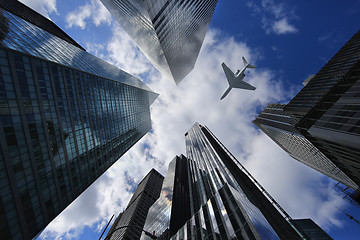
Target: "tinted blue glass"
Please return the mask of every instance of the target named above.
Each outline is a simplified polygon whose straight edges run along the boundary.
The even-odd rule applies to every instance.
[[[0,239],[22,239],[34,236],[41,230],[146,133],[151,129],[150,113],[150,105],[157,95],[138,79],[110,65],[75,46],[6,11],[0,11],[0,147],[1,151],[0,172],[7,171],[0,178],[1,197],[0,202],[0,209],[6,219],[6,223],[0,226]]]
[[[71,44],[22,19],[6,11],[2,11],[3,16],[7,19],[8,31],[5,38],[2,40],[2,44],[6,47],[38,57],[66,66],[70,67],[96,75],[121,82],[129,85],[141,88],[150,92],[151,103],[156,97],[150,88],[145,85],[145,84],[135,77],[119,69],[96,57]]]

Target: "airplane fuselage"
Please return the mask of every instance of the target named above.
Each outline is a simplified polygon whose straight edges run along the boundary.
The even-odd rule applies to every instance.
[[[256,67],[248,63],[244,57],[243,56],[244,67],[242,70],[238,70],[234,73],[227,67],[225,63],[222,63],[222,66],[229,84],[228,88],[221,97],[220,100],[226,97],[226,96],[230,91],[233,88],[238,88],[250,90],[255,90],[256,88],[243,80],[245,76],[245,70],[248,68],[256,68]]]
[[[242,82],[245,77],[245,73],[244,73],[246,69],[246,67],[244,67],[241,71],[239,70],[234,74],[234,78],[233,78],[231,83],[228,85],[232,86],[237,82]]]
[[[237,70],[237,71],[234,75],[235,78],[238,78],[239,76],[243,76],[244,79],[245,75],[244,73],[246,69],[246,67],[245,67],[240,71],[241,70]],[[240,80],[242,80],[241,78]]]

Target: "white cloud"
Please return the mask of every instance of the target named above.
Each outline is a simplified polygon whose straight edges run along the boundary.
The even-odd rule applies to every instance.
[[[113,35],[110,41],[107,45],[106,49],[108,53],[106,60],[126,71],[136,75],[146,73],[150,71],[154,71],[152,66],[147,59],[143,54],[137,47],[124,30],[120,27],[118,23],[114,23],[112,29]]]
[[[81,6],[76,10],[72,12],[71,12],[66,16],[66,20],[68,24],[67,26],[69,27],[76,26],[80,27],[81,29],[85,29],[86,25],[86,21],[85,20],[90,17],[91,13],[91,6],[90,4],[86,4],[88,5]]]
[[[276,73],[260,66],[247,74],[246,81],[257,87],[256,91],[233,89],[225,99],[220,101],[220,97],[227,87],[227,82],[220,64],[223,60],[235,71],[242,66],[241,56],[245,56],[250,63],[257,65],[256,60],[262,57],[244,43],[238,42],[233,38],[225,37],[221,31],[209,29],[195,67],[193,71],[177,86],[166,79],[150,64],[119,27],[113,26],[113,38],[101,51],[105,59],[135,75],[146,77],[150,87],[161,94],[151,107],[151,112],[153,131],[149,133],[108,170],[103,176],[59,216],[43,233],[42,238],[75,238],[86,225],[99,230],[113,213],[117,213],[125,208],[130,198],[133,183],[141,180],[152,167],[165,175],[168,163],[177,155],[185,152],[184,133],[196,122],[207,125],[211,130],[248,169],[283,206],[294,218],[303,217],[310,217],[323,227],[340,226],[332,207],[344,205],[344,201],[332,189],[332,183],[321,183],[313,187],[315,182],[322,182],[323,176],[299,164],[292,159],[263,134],[259,133],[251,122],[257,115],[257,110],[263,108],[268,102],[283,102],[287,96],[281,81],[276,78]]]
[[[277,34],[281,34],[294,33],[298,32],[298,30],[288,22],[287,18],[284,18],[278,21],[275,21],[273,24],[273,32]]]
[[[91,1],[93,8],[93,18],[92,18],[95,25],[95,26],[99,26],[100,24],[105,23],[109,25],[111,23],[111,19],[112,19],[111,15],[104,5],[99,1],[101,0],[93,0]]]
[[[19,1],[28,6],[39,13],[46,17],[50,19],[49,14],[53,12],[57,13],[56,4],[56,0],[19,0]]]
[[[103,44],[97,43],[92,43],[86,42],[85,45],[87,52],[88,52],[100,58],[100,59],[104,59],[105,57],[103,51],[104,53],[105,48]]]
[[[291,20],[298,19],[294,12],[294,10],[287,6],[283,3],[276,2],[273,0],[262,0],[260,5],[258,5],[253,1],[251,1],[246,4],[252,11],[253,15],[260,15],[261,19],[262,26],[266,33],[269,34],[273,33],[278,35],[282,35],[292,33],[297,33],[298,29],[289,21]]]
[[[96,25],[94,26],[98,26],[103,23],[110,25],[111,21],[111,16],[107,9],[104,6],[100,1],[101,0],[91,0],[91,1],[82,6],[79,6],[79,8],[67,14],[66,19],[68,28],[69,27],[76,26],[82,28],[80,29],[85,29],[88,22],[90,19]]]

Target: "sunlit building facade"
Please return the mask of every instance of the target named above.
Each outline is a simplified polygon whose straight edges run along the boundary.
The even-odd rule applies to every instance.
[[[0,1],[0,193],[0,239],[31,239],[37,234],[145,134],[151,129],[150,112],[149,107],[158,95],[135,77],[91,55],[52,22],[19,2],[14,0]]]
[[[163,176],[154,169],[152,169],[143,179],[138,185],[135,191],[126,208],[123,212],[119,214],[108,233],[109,239],[114,240],[127,239],[132,240],[139,239],[143,228],[148,211],[155,201],[159,198],[164,178]],[[129,227],[123,228],[125,226]]]
[[[281,239],[301,239],[301,233],[294,228],[290,223],[291,218],[280,206],[221,143],[211,132],[208,128],[197,123],[185,134],[187,158],[182,155],[176,157],[170,162],[168,172],[165,178],[161,194],[159,198],[150,209],[144,227],[146,231],[154,232],[159,239]],[[144,233],[141,239],[146,239]]]
[[[295,126],[298,121],[288,113],[284,111],[285,104],[269,104],[259,115],[253,122],[257,126],[276,143],[292,157],[298,161],[304,164],[353,189],[356,190],[360,187],[356,184],[342,171],[297,130]]]
[[[139,48],[154,66],[167,77],[172,80],[177,84],[193,69],[213,14],[218,0],[179,1],[173,0],[101,0],[114,18],[119,22],[122,27],[133,40]]]

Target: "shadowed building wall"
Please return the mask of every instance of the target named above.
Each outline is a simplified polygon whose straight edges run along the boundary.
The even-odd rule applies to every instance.
[[[360,30],[352,37],[306,85],[284,108],[284,110],[299,119],[296,128],[329,159],[358,185],[360,185],[360,95]]]
[[[291,220],[291,222],[298,230],[303,232],[309,240],[333,240],[327,233],[314,222],[310,219],[295,219]]]
[[[140,239],[141,234],[141,230],[143,229],[146,217],[149,209],[153,204],[159,197],[164,177],[153,168],[143,179],[138,185],[136,189],[125,210],[118,216],[108,233],[108,235],[112,236],[108,239],[114,240],[120,239],[131,240]],[[115,231],[115,229],[124,226],[133,226],[128,228],[120,229]]]

